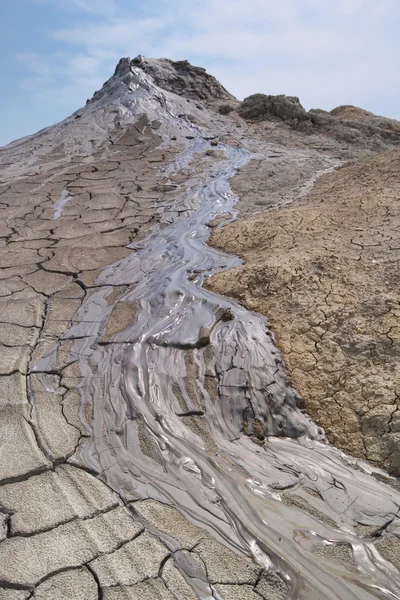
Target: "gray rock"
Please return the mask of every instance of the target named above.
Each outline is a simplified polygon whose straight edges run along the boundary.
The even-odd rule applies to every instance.
[[[2,579],[12,585],[32,587],[38,582],[49,575],[58,571],[79,567],[103,554],[110,554],[141,531],[142,527],[123,509],[115,509],[92,519],[72,521],[47,532],[40,533],[32,537],[17,537],[4,540],[0,546],[0,563],[2,567]]]
[[[40,600],[97,600],[98,596],[98,589],[96,581],[86,568],[66,571],[51,577],[37,587],[35,591],[35,599]]]
[[[159,542],[157,538],[146,532],[135,539],[129,542],[111,554],[105,554],[92,562],[90,566],[97,575],[101,586],[113,586],[117,585],[128,586],[136,584],[143,580],[157,577],[162,562],[169,553],[166,547]]]
[[[254,122],[267,121],[278,121],[283,122],[291,128],[307,133],[323,133],[347,144],[356,144],[369,147],[375,150],[396,146],[400,144],[400,124],[396,121],[379,117],[355,107],[353,111],[344,112],[339,110],[351,107],[339,107],[329,113],[319,109],[313,109],[308,112],[304,109],[297,97],[281,95],[274,95],[254,94],[244,99],[239,108],[239,113],[245,120]],[[364,116],[359,119],[358,112]],[[350,116],[351,118],[340,118]]]
[[[204,68],[193,66],[186,60],[176,62],[168,59],[160,59],[156,60],[148,59],[142,56],[138,56],[130,62],[132,65],[138,67],[151,76],[156,84],[160,87],[166,90],[192,99],[205,101],[222,100],[234,100],[234,98],[214,77],[207,73]],[[128,60],[123,58],[120,62]],[[123,62],[125,68],[127,63]]]
[[[6,485],[0,487],[0,505],[11,511],[11,531],[12,535],[25,534],[30,534],[36,531],[48,529],[77,518],[88,518],[117,506],[116,498],[110,489],[95,477],[82,470],[69,465],[62,465],[54,470],[31,477],[27,480]]]
[[[311,117],[303,107],[297,97],[281,95],[276,96],[260,94],[255,94],[246,98],[241,105],[239,109],[240,115],[247,120],[255,121],[272,120],[279,120],[287,122],[290,126],[295,127],[301,124],[306,124],[310,125],[311,121]]]
[[[235,108],[235,107],[230,104],[221,104],[219,107],[218,112],[223,115],[227,115],[231,113]]]

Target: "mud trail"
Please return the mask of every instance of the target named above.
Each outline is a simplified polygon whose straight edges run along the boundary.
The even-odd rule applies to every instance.
[[[39,194],[21,222],[17,220],[6,234],[9,242],[25,245],[5,254],[3,269],[19,268],[18,285],[4,304],[4,323],[33,329],[28,352],[14,331],[21,356],[3,370],[16,398],[20,377],[25,384],[26,402],[7,409],[23,433],[18,444],[11,445],[13,458],[0,486],[0,500],[6,525],[0,556],[7,559],[0,586],[9,597],[38,597],[50,586],[62,590],[66,573],[73,590],[86,590],[86,598],[264,598],[315,600],[400,598],[400,574],[395,567],[396,545],[388,562],[386,536],[397,532],[400,497],[395,480],[364,462],[348,457],[328,444],[323,431],[305,414],[301,398],[288,384],[282,359],[264,317],[244,309],[239,303],[202,287],[208,276],[241,265],[238,258],[207,246],[211,222],[222,224],[238,217],[229,179],[253,158],[273,161],[278,147],[250,139],[248,130],[238,134],[231,120],[197,107],[189,119],[181,111],[192,109],[192,103],[158,87],[150,75],[126,63],[94,98],[103,111],[104,96],[124,99],[119,116],[134,122],[123,135],[117,135],[108,156],[69,171],[50,173],[34,181]],[[283,149],[287,161],[297,164],[316,155],[303,149]],[[19,188],[5,187],[2,194],[9,201],[33,187],[28,180]],[[218,155],[199,160],[219,132]],[[319,169],[331,167],[335,159],[323,157],[318,163]],[[90,105],[86,118],[94,129]],[[23,307],[25,321],[16,316]],[[6,271],[6,281],[16,275]]]
[[[82,452],[84,462],[123,496],[127,492],[138,498],[151,498],[179,509],[194,525],[206,528],[232,548],[252,558],[263,569],[275,568],[288,587],[290,597],[321,598],[392,597],[398,593],[399,576],[380,556],[371,541],[359,539],[353,526],[357,523],[382,527],[390,520],[393,528],[398,509],[399,494],[376,481],[364,468],[324,443],[322,433],[297,406],[295,393],[287,384],[280,356],[263,317],[246,311],[230,300],[207,292],[201,286],[205,276],[237,264],[237,259],[213,250],[206,245],[208,221],[233,211],[235,199],[229,188],[229,177],[251,158],[248,152],[224,146],[226,160],[209,169],[202,184],[187,182],[182,202],[188,214],[149,237],[127,257],[103,271],[96,283],[101,286],[78,310],[76,324],[62,338],[74,340],[71,351],[77,355],[84,380],[82,396],[93,412],[93,421],[87,425],[92,433]],[[129,286],[114,304],[113,311],[127,303],[136,307],[135,320],[108,342],[95,346],[110,310],[101,303],[115,286]],[[189,147],[176,161],[183,161],[194,151]],[[348,557],[347,564],[334,556],[342,552]],[[307,514],[298,503],[310,507]],[[170,210],[175,208],[180,199],[176,198]],[[192,147],[199,150],[200,139]]]

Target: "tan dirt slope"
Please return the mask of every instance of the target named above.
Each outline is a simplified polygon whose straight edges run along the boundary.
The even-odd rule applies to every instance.
[[[325,429],[331,442],[348,452],[382,466],[395,473],[400,474],[400,370],[399,361],[400,345],[399,266],[400,252],[400,151],[392,151],[375,156],[325,176],[316,182],[314,189],[298,204],[234,223],[212,234],[211,244],[243,257],[244,266],[215,275],[208,284],[213,290],[236,297],[249,308],[267,315],[295,387],[304,398],[307,411]],[[262,181],[262,165],[253,161],[233,179],[233,190],[241,196],[241,205],[246,205],[247,180]],[[260,185],[260,204],[269,200]]]

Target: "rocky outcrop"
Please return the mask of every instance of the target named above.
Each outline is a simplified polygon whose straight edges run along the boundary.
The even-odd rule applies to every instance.
[[[400,122],[396,120],[376,115],[361,108],[350,105],[344,105],[335,108],[329,112],[329,114],[339,120],[354,121],[358,121],[371,126],[395,132],[400,132]]]
[[[334,117],[341,120],[364,121],[376,116],[373,113],[352,105],[341,105],[329,111],[329,114]]]
[[[394,120],[376,116],[356,107],[346,106],[339,107],[330,112],[318,109],[305,110],[297,97],[281,95],[275,96],[260,94],[256,94],[244,99],[238,110],[240,115],[246,120],[251,122],[278,121],[304,134],[322,134],[330,136],[341,142],[370,149],[376,151],[400,145],[400,123]]]
[[[235,100],[233,96],[211,75],[203,68],[191,65],[187,60],[179,61],[173,61],[169,59],[149,59],[142,56],[139,56],[131,61],[131,65],[139,68],[151,76],[154,81],[160,88],[191,99],[211,102],[217,100]]]
[[[292,127],[297,128],[300,124],[304,130],[305,124],[311,125],[311,117],[303,107],[300,102],[300,98],[282,95],[277,96],[260,94],[255,94],[246,98],[239,107],[239,114],[245,119],[251,121],[277,120],[284,121]]]

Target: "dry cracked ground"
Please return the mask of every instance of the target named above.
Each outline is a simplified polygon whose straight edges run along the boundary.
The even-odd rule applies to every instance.
[[[179,564],[190,564],[193,580],[199,588],[207,589],[209,585],[224,598],[284,598],[286,587],[279,577],[266,573],[250,561],[225,548],[209,534],[191,525],[174,509],[150,500],[136,501],[123,500],[81,463],[79,449],[87,434],[80,413],[79,386],[81,379],[76,357],[69,355],[71,341],[62,341],[62,335],[73,323],[73,317],[85,298],[96,290],[95,280],[101,269],[131,252],[126,245],[145,236],[161,216],[153,206],[161,200],[169,203],[171,194],[159,181],[155,168],[172,158],[168,152],[155,149],[161,140],[151,133],[144,135],[135,127],[113,144],[110,157],[60,168],[0,187],[1,240],[0,267],[0,414],[0,518],[0,600],[80,598],[85,599],[193,599],[197,597],[178,569]],[[57,364],[49,378],[56,393],[47,388],[49,379],[33,371],[35,363],[60,340]],[[103,343],[125,328],[133,316],[118,304],[103,335]],[[60,216],[55,219],[54,207],[67,187],[70,197]],[[108,301],[124,292],[124,287],[116,286]]]
[[[84,424],[92,415],[81,414],[79,357],[70,354],[71,341],[63,338],[83,301],[97,290],[96,280],[103,268],[130,254],[127,244],[143,239],[162,218],[155,206],[168,205],[184,187],[185,170],[166,185],[158,168],[170,161],[180,144],[161,151],[157,128],[138,124],[111,140],[107,152],[65,160],[62,147],[52,148],[53,169],[33,169],[31,175],[0,184],[0,600],[127,599],[189,600],[208,593],[226,600],[285,600],[288,591],[281,578],[222,545],[211,534],[190,524],[174,509],[156,501],[119,496],[81,462],[80,449],[88,434]],[[329,132],[309,133],[310,119],[295,109],[296,127],[284,113],[260,124],[253,114],[238,115],[233,104],[223,110],[232,113],[232,128],[255,140],[254,152],[264,143],[282,144],[264,160],[256,157],[233,179],[233,189],[240,197],[239,210],[246,218],[213,232],[212,244],[241,256],[245,265],[216,275],[207,285],[266,315],[285,359],[289,374],[310,415],[326,429],[330,441],[345,450],[399,474],[399,301],[398,292],[400,165],[400,151],[382,153],[386,146],[373,132],[359,141],[357,126],[331,135],[333,117],[313,116]],[[116,304],[100,342],[105,343],[126,328],[133,318],[129,305]],[[34,366],[58,343],[57,360],[46,378]],[[399,567],[397,539],[393,538],[380,548],[382,555]],[[197,172],[220,155],[209,151],[192,168]],[[116,285],[106,299],[111,306],[126,289]],[[316,179],[315,177],[347,160],[354,163]],[[190,573],[190,582],[181,572]]]
[[[353,455],[364,458],[398,475],[400,471],[400,386],[399,353],[400,315],[399,294],[400,226],[400,152],[396,150],[365,159],[321,177],[303,198],[279,210],[239,221],[214,233],[211,240],[212,244],[243,257],[244,265],[228,272],[219,273],[208,283],[212,289],[236,297],[247,307],[266,315],[282,352],[292,382],[303,398],[307,411],[326,431],[331,442]],[[276,169],[261,161],[253,161],[233,181],[233,188],[241,199],[239,205],[255,211],[254,197],[261,206],[271,202],[271,192],[265,184]]]

